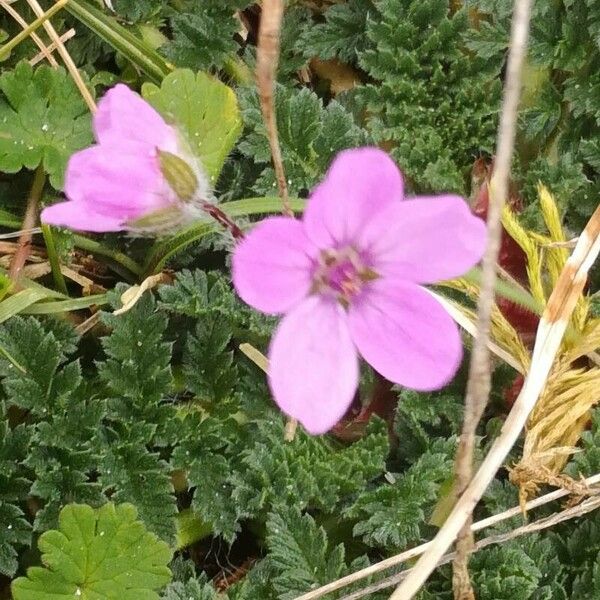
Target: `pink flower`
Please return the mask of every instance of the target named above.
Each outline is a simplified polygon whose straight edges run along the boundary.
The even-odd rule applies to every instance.
[[[462,275],[480,260],[485,246],[486,231],[484,222],[472,214],[462,197],[450,195],[404,199],[401,173],[388,155],[375,147],[343,151],[334,161],[324,181],[315,189],[307,203],[302,221],[281,217],[264,219],[238,246],[233,257],[233,280],[238,294],[252,307],[269,314],[286,313],[272,339],[269,352],[269,383],[276,402],[285,413],[298,419],[311,434],[324,433],[337,423],[349,407],[359,383],[358,354],[388,380],[420,391],[440,388],[454,376],[462,357],[462,344],[456,324],[423,285]]]
[[[168,124],[149,104],[123,84],[118,84],[107,92],[99,103],[93,122],[95,137],[98,143],[71,156],[65,176],[65,193],[69,200],[48,207],[42,211],[41,220],[46,223],[81,230],[101,232],[150,228],[158,224],[181,220],[191,211],[196,211],[180,188],[187,185],[187,190],[206,198],[209,194],[207,179],[176,130]]]

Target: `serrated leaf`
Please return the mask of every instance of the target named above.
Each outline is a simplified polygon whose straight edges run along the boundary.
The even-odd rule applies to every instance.
[[[4,95],[0,99],[0,170],[14,174],[24,167],[34,170],[41,162],[54,188],[61,189],[67,160],[72,153],[90,144],[92,140],[90,115],[74,83],[64,70],[42,65],[34,70],[27,61],[22,61],[11,71],[7,71],[0,76],[0,88]]]
[[[51,530],[40,536],[39,545],[45,567],[31,567],[27,572],[27,576],[16,579],[12,585],[13,600],[72,600],[77,597],[83,600],[158,600],[157,590],[169,582],[171,574],[167,566],[171,558],[171,552],[168,546],[146,530],[143,524],[137,520],[137,510],[131,505],[126,504],[118,506],[110,503],[96,510],[86,505],[70,505],[62,509],[59,520],[59,530]]]
[[[359,146],[368,142],[369,138],[368,134],[355,124],[353,117],[338,101],[332,101],[325,107],[321,99],[311,90],[304,88],[299,91],[277,85],[275,99],[278,131],[282,149],[282,155],[289,187],[291,194],[301,194],[312,188],[322,176],[336,153],[344,149]],[[258,194],[271,194],[276,184],[266,132],[257,93],[253,90],[242,93],[241,98],[245,124],[251,129],[238,146],[241,151],[264,168],[253,188]]]
[[[337,579],[345,568],[343,544],[330,548],[324,528],[318,526],[310,515],[303,515],[296,509],[289,508],[270,515],[267,522],[267,542],[269,549],[269,561],[279,573],[274,577],[274,585],[280,600],[291,600],[300,594],[316,587]]]
[[[171,545],[175,539],[175,516],[177,512],[176,502],[170,476],[168,464],[160,459],[157,454],[148,452],[144,446],[132,444],[122,445],[111,444],[105,450],[98,468],[100,473],[99,480],[105,491],[115,490],[111,497],[114,502],[130,502],[136,506],[140,518],[148,528]]]
[[[13,576],[17,570],[18,566],[17,553],[15,546],[28,546],[31,541],[31,525],[26,519],[21,509],[18,506],[0,501],[0,573],[9,576]]]
[[[181,12],[177,12],[170,20],[173,39],[162,49],[168,58],[172,60],[178,66],[205,70],[221,68],[230,56],[234,56],[239,47],[234,38],[240,27],[239,21],[235,17],[236,11],[245,8],[249,4],[249,0],[204,0],[200,2],[189,2]]]
[[[210,75],[200,72],[195,75],[191,70],[181,69],[169,74],[163,81],[160,87],[150,83],[143,84],[142,92],[144,97],[169,121],[177,125],[187,139],[193,152],[199,157],[213,185],[217,180],[227,156],[234,146],[241,132],[242,124],[235,94],[230,88]]]

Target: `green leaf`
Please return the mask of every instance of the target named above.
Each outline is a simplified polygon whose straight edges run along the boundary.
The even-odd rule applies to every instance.
[[[345,568],[344,557],[344,548],[342,544],[332,548],[328,543],[327,536],[324,529],[318,526],[310,515],[302,515],[298,510],[289,508],[270,515],[267,524],[267,542],[269,549],[268,559],[278,572],[273,581],[279,600],[291,600],[301,593],[337,579]]]
[[[234,146],[241,132],[242,124],[235,94],[230,88],[212,76],[200,72],[195,75],[191,70],[184,69],[175,71],[166,77],[160,87],[150,83],[143,84],[142,92],[144,97],[169,121],[175,124],[187,138],[192,150],[200,159],[213,185],[217,180],[227,156]]]
[[[296,45],[298,50],[308,57],[317,56],[322,59],[337,58],[344,62],[356,62],[358,55],[364,50],[368,43],[365,31],[369,12],[374,10],[373,2],[369,0],[350,0],[344,3],[332,5],[325,13],[325,21],[317,24],[311,24],[305,28]]]
[[[13,504],[4,502],[0,500],[0,573],[6,575],[10,576],[14,575],[18,567],[17,552],[14,546],[29,546],[31,539],[31,524],[24,518],[24,514],[20,508]]]
[[[72,153],[90,144],[92,140],[89,112],[72,80],[63,69],[53,69],[45,64],[34,69],[26,61],[22,61],[11,71],[7,71],[0,76],[0,90],[4,93],[0,100],[0,170],[14,174],[24,167],[34,170],[41,162],[48,174],[52,185],[61,190],[67,160]]]
[[[143,524],[136,520],[137,512],[134,506],[126,504],[117,506],[111,503],[95,510],[86,505],[69,505],[62,510],[59,519],[59,530],[51,530],[40,536],[39,545],[45,567],[31,567],[27,572],[27,576],[16,579],[12,585],[13,600],[72,600],[77,597],[86,600],[158,600],[157,590],[169,582],[171,574],[167,566],[171,558],[171,552],[168,546],[146,530]]]
[[[215,315],[198,321],[193,335],[189,335],[184,358],[184,371],[186,376],[188,388],[198,397],[212,401],[218,401],[224,399],[232,392],[237,379],[237,370],[233,362],[233,353],[228,348],[231,338],[231,329],[223,319]]]
[[[114,502],[130,502],[135,505],[144,524],[162,539],[171,544],[175,542],[175,517],[177,510],[168,464],[153,453],[148,452],[145,447],[139,444],[127,444],[119,445],[112,443],[105,449],[99,465],[100,482],[105,490],[115,490],[111,497]]]
[[[278,85],[275,97],[278,132],[282,149],[282,156],[291,195],[300,195],[313,187],[323,175],[336,153],[344,149],[363,145],[369,141],[369,135],[355,123],[352,114],[336,101],[332,101],[325,107],[322,100],[311,90],[304,88],[299,91]],[[257,93],[253,90],[245,90],[240,97],[245,123],[249,131],[239,145],[239,149],[261,167],[262,171],[253,188],[257,194],[272,194],[276,184],[267,135]]]
[[[173,40],[164,47],[165,54],[178,66],[191,68],[197,70],[221,69],[229,57],[234,56],[239,47],[234,38],[240,27],[239,21],[235,17],[236,11],[245,8],[250,4],[250,0],[204,0],[200,2],[188,2],[181,12],[176,13],[170,20]]]

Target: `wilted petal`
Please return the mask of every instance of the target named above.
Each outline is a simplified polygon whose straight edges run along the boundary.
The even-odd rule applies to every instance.
[[[268,313],[277,313],[287,311],[308,295],[310,288],[315,250],[306,237],[302,223],[294,219],[283,217],[273,217],[264,220],[254,227],[244,240],[239,243],[234,252],[232,262],[233,281],[237,292],[244,301],[258,310]]]
[[[123,84],[118,84],[106,92],[98,104],[98,109],[94,117],[93,124],[96,138],[101,144],[110,143],[119,143],[123,141],[137,141],[172,152],[176,152],[177,146],[177,137],[173,128],[169,126],[155,109],[139,95]]]
[[[391,381],[416,390],[431,390],[440,388],[450,381],[458,369],[462,356],[462,345],[457,326],[438,302],[424,289],[412,283],[393,284],[384,280],[380,280],[373,283],[370,289],[352,304],[349,311],[349,321],[352,338],[362,356],[382,375]]]
[[[76,153],[69,159],[65,179],[65,193],[72,201],[88,204],[89,210],[123,220],[136,219],[148,213],[172,205],[176,200],[174,193],[168,186],[159,168],[154,148],[140,143],[123,141],[118,146],[96,145]]]
[[[68,201],[55,204],[44,209],[41,214],[41,221],[48,224],[82,231],[97,232],[102,232],[119,231],[125,229],[122,220],[114,217],[102,215],[91,211],[89,205],[79,202]]]
[[[313,296],[298,306],[283,319],[272,340],[269,355],[269,383],[276,402],[285,413],[299,420],[310,434],[320,434],[329,430],[342,418],[350,405],[358,385],[359,376],[357,355],[349,333],[346,315],[339,304]]]
[[[403,196],[403,181],[399,170],[388,154],[376,148],[368,148],[351,149],[340,153],[333,162],[324,180],[312,193],[305,209],[304,218],[307,234],[314,243],[323,248],[352,243],[367,220],[390,203],[400,201]]]
[[[477,263],[482,257],[486,242],[486,227],[484,222],[472,214],[466,202],[458,196],[444,195],[433,197],[418,197],[388,206],[385,210],[375,216],[365,227],[360,239],[360,249],[372,258],[374,270],[381,274],[399,279],[422,283],[432,283],[462,275]]]

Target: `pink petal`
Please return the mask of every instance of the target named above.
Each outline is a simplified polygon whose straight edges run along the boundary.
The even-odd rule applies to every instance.
[[[486,242],[486,225],[481,219],[473,215],[465,201],[457,196],[445,195],[434,197],[419,197],[389,206],[374,217],[365,227],[359,242],[360,249],[372,257],[374,270],[383,275],[419,283],[432,283],[462,275],[480,261],[484,251]]]
[[[98,104],[98,108],[93,121],[96,139],[102,144],[111,143],[119,143],[123,141],[136,141],[176,153],[177,145],[177,136],[174,129],[168,125],[156,110],[139,95],[123,84],[118,84],[105,93]]]
[[[424,289],[412,283],[391,283],[385,280],[380,280],[373,283],[369,290],[349,308],[349,322],[352,338],[360,353],[373,368],[390,381],[418,390],[431,390],[440,388],[451,380],[459,367],[462,356],[462,344],[457,326],[440,304]]]
[[[244,240],[236,247],[232,261],[233,281],[239,295],[246,303],[263,312],[270,313],[286,312],[309,294],[314,257],[317,252],[306,237],[302,223],[294,219],[283,217],[273,217],[264,220],[254,227]]]
[[[338,246],[353,242],[366,221],[390,203],[401,200],[403,196],[403,183],[401,173],[388,154],[376,148],[351,149],[340,153],[333,162],[324,180],[311,194],[304,213],[304,221],[308,235],[313,242],[322,248]]]
[[[154,148],[138,142],[122,141],[118,146],[102,145],[93,146],[72,155],[67,166],[65,181],[65,192],[69,199],[89,206],[89,210],[122,220],[135,219],[148,213],[171,205],[177,201],[174,193],[169,187],[160,171]]]
[[[358,357],[348,329],[346,314],[339,304],[313,295],[300,304],[282,320],[271,342],[270,351],[269,383],[276,402],[285,413],[299,420],[309,433],[314,435],[324,433],[334,426],[344,415],[351,403],[359,382]]]
[[[55,204],[44,209],[41,214],[41,221],[48,224],[82,231],[99,232],[119,231],[125,229],[123,221],[117,218],[96,213],[90,210],[88,205],[80,202],[67,201]]]

